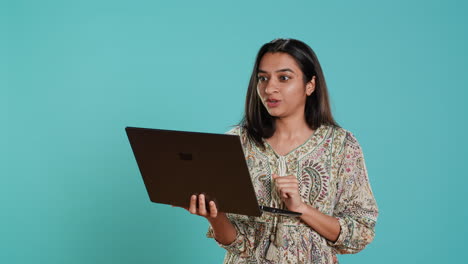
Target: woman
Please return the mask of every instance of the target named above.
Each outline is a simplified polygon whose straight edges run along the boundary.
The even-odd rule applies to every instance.
[[[357,253],[373,240],[378,211],[368,179],[362,151],[359,144],[353,134],[337,125],[332,116],[324,76],[316,55],[310,47],[301,41],[290,39],[276,39],[262,46],[258,53],[248,88],[244,118],[241,123],[227,133],[240,135],[247,162],[259,203],[273,207],[280,207],[302,213],[302,217],[288,217],[264,213],[261,218],[218,212],[215,203],[210,200],[206,211],[204,195],[192,195],[189,209],[190,213],[206,217],[210,224],[207,236],[214,238],[219,245],[227,250],[224,263],[338,263],[336,254]]]

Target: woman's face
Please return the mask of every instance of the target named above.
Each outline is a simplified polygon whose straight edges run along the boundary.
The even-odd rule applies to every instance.
[[[306,85],[303,80],[303,74],[293,57],[286,53],[280,52],[271,53],[267,52],[262,58],[259,65],[258,76],[257,92],[261,99],[263,104],[271,116],[281,118],[298,115],[304,115],[304,111],[306,99],[315,89],[315,76]]]

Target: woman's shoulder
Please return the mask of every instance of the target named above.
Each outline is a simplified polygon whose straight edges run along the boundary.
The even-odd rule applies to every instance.
[[[231,126],[231,127],[227,132],[226,130],[225,134],[232,135],[241,135],[242,129],[243,128],[239,125],[233,125],[235,126]]]
[[[323,125],[328,129],[325,129],[327,136],[326,136],[332,143],[333,147],[333,151],[335,154],[340,153],[345,149],[350,149],[348,148],[356,149],[360,149],[359,143],[354,133],[347,129],[339,126],[331,125]]]
[[[248,145],[250,141],[248,136],[247,131],[242,125],[234,125],[224,134],[232,135],[236,135],[240,137],[242,143],[244,148]]]
[[[344,146],[351,146],[355,147],[360,148],[360,146],[356,136],[353,132],[349,130],[342,127],[334,126],[334,129],[336,137],[341,139],[341,144]]]
[[[346,140],[351,139],[355,139],[355,137],[353,133],[349,130],[345,128],[339,126],[333,125],[323,125],[329,133],[329,135],[331,135],[334,137],[340,137]]]

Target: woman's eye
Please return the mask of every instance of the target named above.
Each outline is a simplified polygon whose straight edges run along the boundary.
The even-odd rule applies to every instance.
[[[258,76],[258,80],[261,82],[266,81],[267,78],[263,76]]]
[[[289,80],[291,78],[288,76],[280,76],[280,80],[285,81]]]

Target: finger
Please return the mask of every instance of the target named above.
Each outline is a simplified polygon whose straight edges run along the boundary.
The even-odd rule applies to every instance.
[[[196,204],[197,196],[196,195],[192,195],[190,201],[189,212],[193,214],[196,214],[197,210],[196,208]]]
[[[288,176],[278,176],[275,178],[284,179],[297,179],[297,177],[292,175]]]
[[[283,194],[283,193],[288,195],[288,197],[292,197],[293,196],[298,195],[298,193],[297,189],[291,188],[285,188],[281,190],[280,193]]]
[[[278,182],[296,182],[296,183],[298,182],[297,178],[293,177],[295,178],[289,177],[290,178],[284,177],[280,177],[275,179],[277,183]]]
[[[281,191],[280,193],[280,197],[284,199],[288,199],[292,196],[290,194],[284,191]]]
[[[275,182],[275,185],[278,186],[294,186],[299,187],[299,184],[297,182],[291,181],[282,181],[280,182]]]
[[[218,213],[216,205],[214,201],[210,201],[209,203],[210,211],[210,217],[214,218],[217,217],[217,213]]]
[[[290,183],[292,182],[287,182],[285,183],[276,183],[275,185],[276,189],[280,190],[284,188],[292,188],[299,189],[299,185],[296,183],[294,182]]]
[[[277,183],[277,187],[281,189],[284,188],[297,188],[298,190],[298,185],[295,183],[279,183],[278,185]]]
[[[198,214],[204,216],[207,214],[206,209],[205,200],[205,196],[204,194],[200,194],[199,196],[198,203]]]

